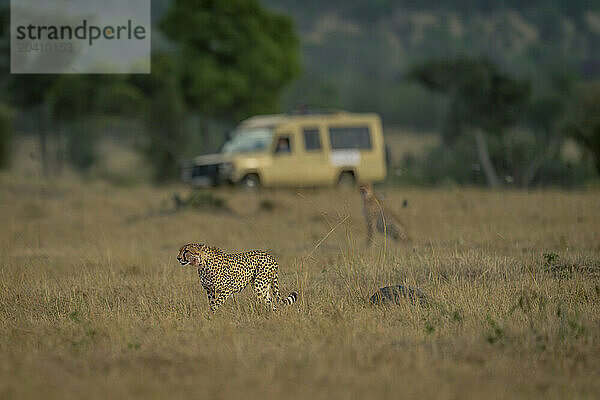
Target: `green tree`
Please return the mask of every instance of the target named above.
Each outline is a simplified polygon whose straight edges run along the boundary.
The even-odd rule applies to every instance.
[[[50,122],[47,108],[45,107],[46,93],[58,76],[46,74],[26,74],[22,75],[10,73],[10,3],[3,0],[0,4],[0,99],[19,109],[28,109],[35,112],[37,123],[43,175],[47,177],[49,175],[48,134]]]
[[[41,74],[27,74],[25,75],[10,75],[7,85],[7,91],[10,97],[10,103],[17,108],[24,110],[29,110],[33,112],[35,116],[37,124],[37,129],[41,159],[42,174],[45,178],[50,176],[50,155],[48,149],[48,141],[51,128],[51,120],[46,101],[46,95],[58,77],[57,75]]]
[[[0,4],[0,169],[7,169],[10,164],[10,160],[12,140],[12,110],[4,103],[10,100],[10,95],[8,97],[6,88],[8,83],[9,76],[9,48],[10,10],[7,4]]]
[[[142,115],[146,105],[146,99],[140,89],[128,82],[127,76],[101,75],[80,75],[69,74],[60,76],[49,89],[46,97],[49,107],[54,129],[60,137],[65,139],[65,150],[67,158],[71,165],[82,171],[86,171],[97,161],[96,146],[98,135],[95,117],[101,115],[138,116]]]
[[[64,137],[66,157],[70,164],[79,170],[86,171],[96,162],[96,133],[93,126],[89,126],[89,116],[95,111],[96,91],[96,83],[90,76],[69,74],[60,76],[49,89],[46,95],[54,130],[59,137]]]
[[[299,42],[295,34],[292,23],[288,17],[276,14],[261,7],[258,0],[175,0],[159,25],[169,38],[180,45],[179,60],[183,94],[188,105],[205,116],[237,120],[253,114],[277,111],[281,91],[299,72]]]
[[[47,107],[45,106],[46,94],[59,75],[39,74],[10,74],[10,5],[5,3],[0,5],[0,99],[19,109],[27,109],[35,112],[39,141],[42,165],[42,172],[45,177],[49,176],[48,133],[50,129],[50,120]]]
[[[575,96],[574,100],[565,120],[564,125],[563,132],[577,141],[591,154],[596,170],[600,175],[600,79],[592,82],[582,84]]]
[[[184,124],[186,117],[186,108],[182,92],[180,67],[169,54],[158,54],[152,57],[152,73],[148,75],[134,75],[130,77],[131,83],[141,91],[147,99],[144,108],[146,112],[145,118],[148,129],[148,137],[141,149],[148,162],[152,166],[154,181],[163,182],[177,177],[179,163],[181,159],[182,150],[186,147]]]
[[[537,151],[531,157],[520,177],[522,187],[529,187],[544,164],[548,162],[559,163],[560,151],[563,136],[560,128],[560,124],[566,108],[572,97],[572,88],[577,79],[576,75],[564,67],[558,68],[550,68],[546,71],[540,71],[537,75],[538,86],[533,92],[525,112],[525,121],[533,134],[533,138],[537,146]]]
[[[10,109],[4,104],[0,102],[0,169],[8,169],[10,165],[11,154],[12,132],[12,113]]]
[[[414,66],[408,76],[431,90],[448,95],[450,103],[443,135],[445,143],[451,143],[466,132],[473,135],[479,160],[485,174],[488,185],[492,187],[498,186],[500,182],[488,148],[488,138],[500,138],[507,128],[516,122],[523,114],[528,102],[530,89],[528,83],[512,78],[499,70],[486,58],[461,58],[454,60],[433,60]]]

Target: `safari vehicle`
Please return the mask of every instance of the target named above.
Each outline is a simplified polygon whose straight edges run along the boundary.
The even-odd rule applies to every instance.
[[[231,139],[226,142],[218,154],[199,156],[183,169],[183,180],[197,186],[209,184],[213,185],[228,182],[249,188],[261,186],[269,187],[280,186],[329,186],[381,181],[386,177],[386,156],[380,117],[376,114],[360,114],[345,112],[329,113],[282,114],[252,117],[242,122],[234,131]]]

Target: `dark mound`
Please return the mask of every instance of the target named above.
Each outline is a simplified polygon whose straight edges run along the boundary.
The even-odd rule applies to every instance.
[[[419,288],[415,287],[399,285],[389,286],[381,288],[371,296],[370,300],[373,304],[380,305],[389,305],[394,304],[399,305],[404,301],[408,300],[412,304],[426,305],[427,301],[425,295]]]

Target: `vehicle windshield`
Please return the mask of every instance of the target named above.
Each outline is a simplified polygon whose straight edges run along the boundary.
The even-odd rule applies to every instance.
[[[271,143],[273,135],[273,131],[268,128],[254,128],[252,129],[241,130],[234,132],[233,138],[228,141],[223,145],[222,152],[232,154],[230,153],[256,152],[265,151]]]

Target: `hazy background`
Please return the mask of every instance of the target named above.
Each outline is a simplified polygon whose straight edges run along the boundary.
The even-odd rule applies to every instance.
[[[418,7],[407,1],[316,1],[186,0],[153,2],[152,75],[9,75],[7,1],[0,0],[0,166],[0,399],[213,398],[342,399],[597,399],[600,392],[600,109],[600,13],[597,1],[420,1]],[[387,182],[375,189],[385,209],[399,218],[413,240],[398,245],[378,234],[373,245],[366,247],[366,228],[358,190],[265,190],[251,193],[227,187],[189,192],[178,180],[179,161],[218,148],[227,131],[249,115],[293,110],[300,106],[381,113],[392,159]],[[181,245],[191,242],[206,243],[230,252],[265,248],[278,260],[281,292],[299,291],[298,302],[275,313],[265,310],[250,288],[231,299],[213,316],[193,267],[182,268],[175,258]],[[419,287],[427,296],[427,305],[374,306],[368,299],[379,287],[399,284]]]
[[[2,168],[35,176],[57,176],[73,172],[89,178],[106,179],[125,184],[152,180],[162,182],[177,179],[177,164],[188,157],[217,150],[227,131],[242,119],[255,114],[291,111],[299,107],[381,113],[392,158],[388,184],[434,185],[445,184],[530,187],[538,186],[581,187],[596,184],[600,163],[600,82],[600,7],[598,1],[424,1],[418,2],[378,0],[323,1],[264,1],[228,0],[214,1],[152,0],[152,75],[8,75],[9,1],[0,1],[1,45],[0,147]]]

